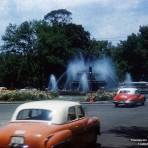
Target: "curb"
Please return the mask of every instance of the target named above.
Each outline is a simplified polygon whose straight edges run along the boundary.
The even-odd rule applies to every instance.
[[[95,102],[81,102],[79,103],[86,104],[111,104],[113,102],[111,101],[97,101]]]
[[[13,101],[15,102],[7,102],[3,101],[5,102],[0,102],[0,104],[22,104],[27,102],[18,101],[18,102]]]
[[[113,102],[111,101],[103,101],[89,102],[85,102],[77,101],[75,102],[80,102],[82,104],[109,104]],[[28,102],[23,101],[25,102],[21,101],[17,101],[11,102],[0,101],[0,104],[21,104],[29,102],[33,102],[31,101],[26,101]]]

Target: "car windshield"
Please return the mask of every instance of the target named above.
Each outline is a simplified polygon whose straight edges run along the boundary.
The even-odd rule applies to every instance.
[[[134,94],[138,94],[140,92],[137,90],[121,90],[117,93],[120,94],[121,93],[125,94],[129,94],[133,95]]]
[[[126,90],[122,90],[118,93],[125,93],[127,94],[132,93],[130,91]]]
[[[16,119],[19,120],[38,120],[51,121],[52,120],[51,111],[43,109],[23,109],[25,110],[21,110],[18,114]]]

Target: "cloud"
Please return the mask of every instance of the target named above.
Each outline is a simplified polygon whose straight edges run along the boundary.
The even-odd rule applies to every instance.
[[[34,9],[41,10],[45,10],[45,11],[54,9],[65,8],[70,8],[92,4],[100,5],[106,7],[111,7],[115,9],[127,9],[132,8],[136,6],[137,6],[140,1],[140,0],[107,0],[75,0],[71,1],[65,0],[34,0],[13,0],[16,5],[17,11],[20,12],[25,12],[32,11]]]
[[[140,0],[111,0],[110,3],[106,4],[109,6],[109,4],[111,8],[112,6],[114,9],[121,10],[127,10],[132,8],[136,8],[140,2]]]
[[[8,0],[1,0],[0,3],[1,8],[0,6],[0,13],[1,11],[0,15],[4,15],[8,13],[9,5],[9,4]]]
[[[112,43],[116,43],[120,40],[125,40],[129,34],[130,35],[132,33],[137,33],[139,30],[139,26],[142,25],[147,25],[148,23],[148,15],[137,15],[137,13],[127,12],[123,13],[116,13],[105,15],[104,17],[97,20],[95,25],[93,30],[93,27],[91,31],[91,32],[95,38],[99,39],[100,40],[108,40],[114,42]]]
[[[98,6],[96,5],[92,7],[90,6],[85,9],[85,7],[81,12],[77,10],[75,13],[79,13],[79,17],[75,17],[75,18],[79,23],[84,25],[91,33],[92,37],[94,37],[101,40],[109,40],[114,42],[115,43],[119,41],[120,40],[125,40],[127,36],[134,32],[135,33],[137,33],[140,25],[147,25],[148,23],[148,12],[143,9],[142,8],[142,13],[139,12],[140,6],[141,8],[142,1],[136,0],[124,0],[124,3],[120,0],[119,1],[113,0],[109,1],[106,1],[106,5]],[[87,16],[88,12],[90,14]]]
[[[78,6],[86,4],[95,2],[100,1],[98,2],[102,1],[100,2],[109,1],[107,0],[76,0],[72,1],[62,0],[36,0],[37,1],[31,0],[24,0],[26,1],[20,0],[14,0],[16,4],[17,10],[18,11],[24,12],[31,11],[33,10],[31,9],[47,10],[55,9],[64,8],[69,8]]]
[[[143,2],[148,4],[148,0],[72,0],[74,1],[66,0],[10,0],[0,0],[0,18],[1,22],[0,35],[3,34],[6,27],[10,22],[18,24],[26,20],[38,19],[42,19],[45,14],[53,10],[64,8],[68,10],[72,11],[74,23],[78,23],[83,25],[92,35],[94,37],[98,39],[104,39],[119,40],[126,36],[132,32],[137,32],[140,25],[148,25],[148,11],[142,7]],[[145,10],[145,14],[139,12],[139,8],[140,6],[143,13]]]

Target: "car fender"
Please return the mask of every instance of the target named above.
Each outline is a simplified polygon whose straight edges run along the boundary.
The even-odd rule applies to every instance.
[[[140,97],[138,98],[145,100],[145,96],[144,95],[140,95]]]
[[[93,130],[97,133],[95,134],[100,134],[100,122],[99,118],[95,117],[93,117],[89,119],[87,123],[88,124],[86,125],[92,129],[93,127]]]
[[[59,148],[63,147],[64,148],[66,146],[67,148],[70,144],[72,137],[72,132],[69,130],[64,130],[57,132],[52,135],[48,136],[45,142],[45,146],[48,148],[54,148],[61,147]]]
[[[129,100],[137,102],[141,100],[143,100],[143,96],[133,96],[129,98]]]

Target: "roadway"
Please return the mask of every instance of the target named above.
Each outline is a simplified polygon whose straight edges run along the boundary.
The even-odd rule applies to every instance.
[[[145,145],[145,147],[148,147],[148,101],[147,101],[145,106],[125,107],[121,107],[115,108],[113,104],[112,103],[108,103],[100,104],[101,103],[95,104],[83,104],[84,107],[88,116],[99,116],[99,117],[101,121],[101,135],[97,142],[101,144],[101,148],[139,148],[144,147],[141,145]],[[12,114],[15,109],[19,104],[0,104],[0,126],[4,125],[4,124],[10,120]]]

